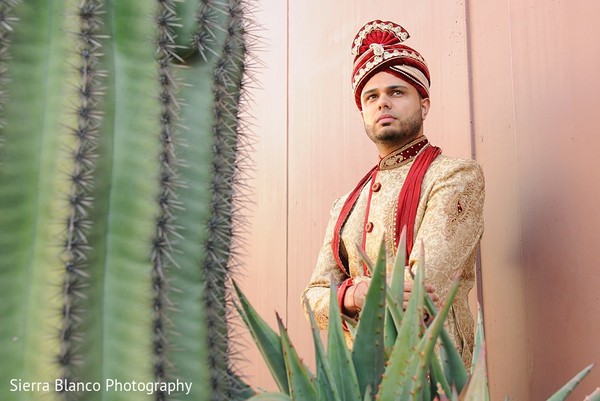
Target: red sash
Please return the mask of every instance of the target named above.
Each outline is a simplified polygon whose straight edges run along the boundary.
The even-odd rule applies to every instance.
[[[405,225],[407,228],[407,247],[406,264],[408,264],[408,259],[414,243],[414,226],[417,208],[419,202],[423,178],[432,161],[442,152],[440,148],[433,146],[428,146],[416,157],[399,194],[396,215],[396,222],[394,244],[396,250],[397,248],[401,230]],[[350,193],[339,214],[334,230],[332,245],[333,254],[336,261],[337,266],[348,275],[350,275],[349,268],[342,259],[340,250],[341,240],[341,231],[359,196],[363,188],[379,170],[378,164],[363,177],[354,190]]]
[[[424,150],[417,157],[410,169],[405,182],[402,187],[398,199],[396,215],[396,224],[394,236],[394,252],[397,248],[402,228],[406,226],[406,250],[405,265],[408,265],[409,259],[414,243],[414,227],[417,209],[420,198],[422,184],[425,173],[435,158],[440,155],[442,151],[439,147],[431,146]]]

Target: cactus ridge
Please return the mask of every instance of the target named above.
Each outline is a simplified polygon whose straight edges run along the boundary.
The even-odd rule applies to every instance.
[[[97,155],[98,129],[102,116],[97,107],[103,96],[101,80],[105,73],[97,68],[101,55],[100,50],[103,37],[99,33],[102,23],[102,5],[100,1],[81,1],[77,14],[79,29],[77,33],[78,77],[77,91],[78,99],[74,112],[76,119],[76,125],[70,129],[75,143],[71,151],[72,166],[69,177],[70,187],[67,202],[69,210],[66,225],[63,249],[63,264],[65,272],[62,288],[63,303],[59,338],[60,346],[57,358],[61,372],[61,378],[67,380],[75,380],[74,367],[82,363],[82,358],[79,354],[77,344],[82,338],[81,322],[83,291],[89,277],[86,264],[90,250],[87,237],[91,224],[87,217],[94,204],[91,192],[94,186],[93,176]],[[71,399],[69,393],[62,393],[63,399]]]
[[[196,15],[197,27],[191,38],[192,42],[193,48],[197,50],[206,63],[211,57],[218,57],[219,55],[215,48],[218,44],[216,37],[218,31],[222,30],[219,24],[219,18],[221,13],[221,9],[225,5],[221,2],[212,0],[201,0]]]
[[[179,59],[176,53],[176,49],[174,29],[177,25],[178,18],[175,12],[175,0],[158,0],[158,8],[155,20],[157,28],[156,43],[159,87],[160,117],[160,137],[161,149],[160,158],[159,193],[158,198],[159,212],[155,222],[155,234],[151,256],[153,268],[152,275],[153,307],[153,371],[155,382],[166,382],[171,376],[172,364],[168,361],[169,337],[172,325],[166,314],[175,307],[169,297],[169,268],[177,265],[171,253],[174,251],[173,242],[180,238],[179,227],[175,224],[174,209],[183,208],[176,191],[184,185],[177,170],[183,165],[177,157],[179,109],[177,98],[178,83],[173,66],[173,61]],[[156,391],[155,400],[168,400],[168,394],[163,391]]]
[[[229,399],[238,399],[244,387],[234,374],[235,344],[228,327],[232,327],[230,288],[227,284],[231,275],[240,267],[239,253],[243,246],[240,236],[243,226],[243,213],[247,192],[244,173],[249,160],[243,156],[249,141],[241,105],[247,100],[244,79],[245,64],[249,53],[245,26],[245,13],[248,9],[244,2],[231,0],[223,9],[227,13],[226,34],[220,56],[215,62],[213,73],[214,121],[213,129],[214,133],[211,190],[211,217],[208,223],[208,236],[203,272],[206,288],[207,334],[209,346],[214,347],[210,361],[211,382],[214,394],[220,394],[219,386],[229,386]],[[208,58],[216,27],[214,21],[218,14],[216,2],[204,1],[199,9],[199,28],[194,37],[194,42],[198,51],[204,59]]]

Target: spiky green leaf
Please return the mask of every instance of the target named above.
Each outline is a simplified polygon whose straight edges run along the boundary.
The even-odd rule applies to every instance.
[[[377,388],[384,369],[384,328],[386,308],[385,299],[387,286],[386,281],[386,256],[385,243],[382,239],[378,256],[366,296],[364,307],[361,313],[356,335],[353,346],[352,359],[356,372],[361,394],[365,394],[367,387]]]
[[[565,400],[568,396],[583,379],[586,375],[587,376],[592,369],[595,364],[590,364],[585,368],[581,371],[549,398],[547,401],[561,401]]]
[[[233,281],[233,285],[240,303],[238,311],[249,329],[252,337],[257,345],[272,374],[275,381],[281,391],[286,394],[290,394],[285,361],[280,337],[261,317],[250,303],[235,281]]]
[[[456,387],[456,388],[460,393],[468,380],[468,374],[463,361],[454,343],[445,328],[443,326],[440,335],[441,344],[440,353],[443,368],[446,379],[450,386]],[[431,316],[436,316],[438,312],[431,298],[426,297],[425,301],[427,309]]]
[[[483,313],[480,305],[478,302],[478,312],[476,329],[475,344],[473,352],[472,365],[474,367],[479,358],[479,354],[484,346],[485,339],[483,321]],[[473,367],[472,370],[473,372]]]
[[[286,367],[287,375],[290,391],[290,397],[296,401],[314,401],[316,398],[316,389],[314,384],[311,379],[311,375],[307,368],[299,358],[280,317],[277,315],[278,324],[280,332],[283,355]]]
[[[337,289],[332,279],[330,290],[329,320],[328,327],[328,355],[333,377],[338,386],[341,398],[346,401],[360,401],[361,398],[358,381],[350,352],[347,346],[342,327],[341,314],[337,298]]]
[[[595,388],[597,389],[592,393],[586,396],[587,397],[583,400],[586,401],[600,401],[600,386],[599,388]]]
[[[424,258],[421,251],[421,257],[418,262],[417,271],[413,285],[412,291],[407,308],[402,319],[396,340],[390,356],[388,365],[385,370],[378,395],[379,399],[397,399],[401,388],[406,385],[409,379],[405,373],[411,354],[415,352],[415,348],[419,342],[423,313],[425,292],[424,285]]]
[[[414,351],[411,355],[403,375],[407,378],[405,383],[400,389],[398,399],[420,400],[423,393],[427,389],[426,376],[427,362],[431,360],[434,350],[435,345],[441,332],[445,320],[451,307],[458,290],[459,281],[456,279],[449,291],[443,307],[439,314],[432,321],[422,337]],[[416,282],[422,283],[422,278],[418,272]],[[424,286],[423,289],[423,297],[429,297],[424,294]]]
[[[398,304],[398,300],[402,301],[404,293],[404,278],[406,259],[406,226],[402,230],[395,259],[390,280],[390,287],[387,293],[393,294],[396,301],[392,301],[388,296],[387,300],[388,308],[386,312],[386,321],[384,335],[384,340],[387,358],[395,342],[398,333],[397,328],[399,327],[403,311],[402,304]],[[398,316],[395,320],[392,311],[396,311]]]
[[[469,379],[468,383],[460,397],[461,401],[489,401],[489,393],[487,376],[486,359],[485,344],[481,344],[477,359],[474,364],[471,377]]]
[[[432,386],[437,393],[438,384],[439,386],[445,394],[451,394],[451,387],[447,380],[442,367],[440,360],[436,354],[433,354],[430,361],[431,378],[430,378]]]
[[[309,316],[315,349],[315,354],[317,374],[316,381],[317,399],[320,400],[343,401],[340,397],[337,383],[334,380],[328,358],[324,348],[314,316],[313,312],[307,299],[303,300]]]

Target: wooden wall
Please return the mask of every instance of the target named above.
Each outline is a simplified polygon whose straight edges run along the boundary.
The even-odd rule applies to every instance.
[[[275,310],[282,316],[299,351],[309,365],[314,363],[310,331],[302,313],[299,298],[315,264],[332,201],[351,188],[377,158],[376,151],[364,134],[362,123],[352,99],[350,42],[359,28],[370,19],[387,19],[401,23],[413,36],[406,42],[426,57],[432,74],[432,109],[424,126],[429,139],[451,155],[479,160],[486,175],[485,233],[481,251],[481,276],[492,400],[542,400],[590,362],[600,362],[600,346],[596,338],[600,328],[600,296],[596,249],[600,244],[600,169],[596,166],[600,137],[600,117],[595,96],[600,88],[600,47],[595,42],[600,4],[594,0],[555,1],[547,0],[470,1],[346,0],[325,1],[305,0],[260,0],[255,15],[263,40],[256,53],[264,65],[257,69],[258,86],[253,92],[254,130],[257,142],[253,156],[256,168],[251,183],[253,190],[245,274],[240,283],[262,315],[275,327]],[[254,345],[248,338],[243,371],[254,385],[274,389],[274,384]],[[581,385],[572,399],[579,399],[600,384],[600,366]]]

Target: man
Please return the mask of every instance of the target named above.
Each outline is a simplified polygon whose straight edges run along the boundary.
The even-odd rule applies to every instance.
[[[441,154],[441,150],[429,144],[424,134],[423,124],[430,107],[429,90],[430,82],[429,69],[419,52],[401,43],[410,36],[402,27],[392,22],[375,20],[364,25],[353,39],[352,52],[354,56],[353,83],[356,104],[362,115],[366,133],[375,145],[379,155],[379,162],[358,184],[354,190],[337,200],[333,205],[322,248],[310,282],[302,295],[307,298],[321,330],[327,327],[330,277],[334,277],[338,286],[338,298],[342,313],[357,318],[362,307],[370,279],[355,244],[360,244],[371,260],[375,260],[382,237],[386,241],[388,273],[392,268],[401,230],[407,226],[407,266],[412,266],[419,257],[421,242],[425,248],[427,291],[433,300],[444,299],[454,278],[459,274],[461,278],[459,290],[447,320],[447,328],[466,364],[470,364],[474,339],[474,322],[468,303],[468,294],[474,285],[476,252],[483,230],[484,177],[480,167],[474,161],[451,158]],[[409,281],[405,286],[406,299],[412,287]]]

